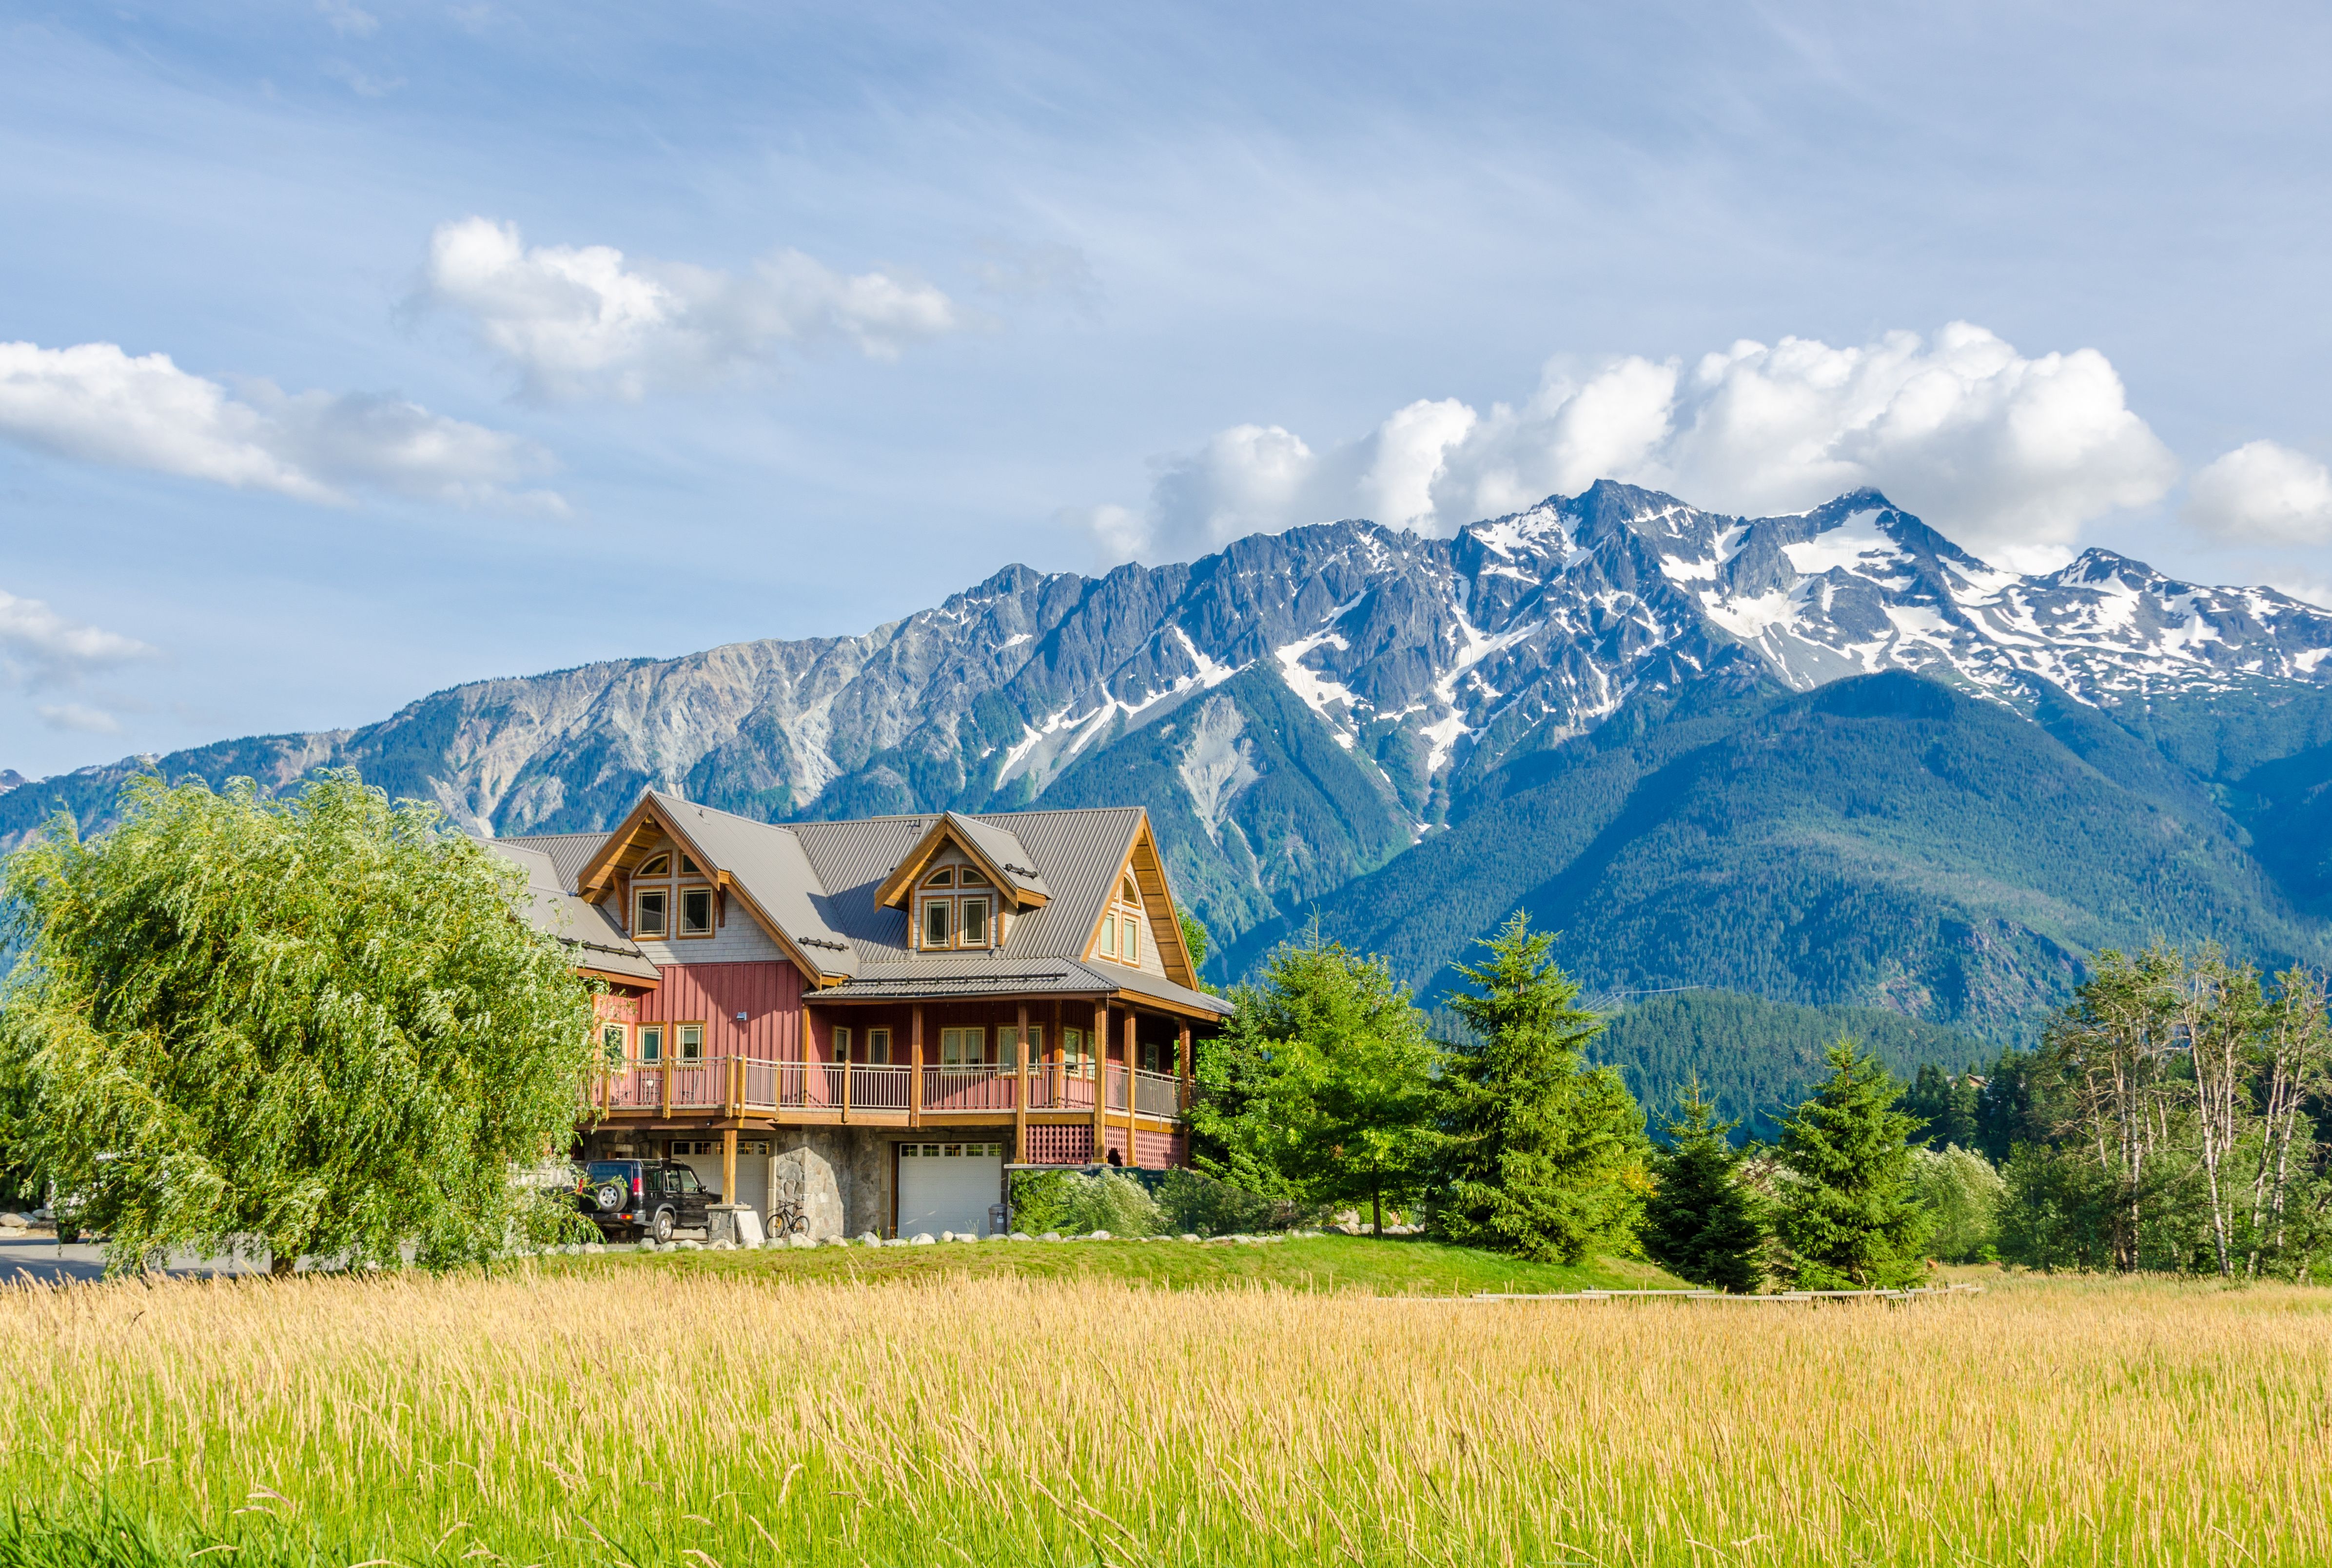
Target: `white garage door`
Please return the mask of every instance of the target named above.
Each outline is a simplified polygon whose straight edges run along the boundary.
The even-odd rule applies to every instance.
[[[768,1142],[763,1140],[741,1140],[737,1162],[737,1192],[722,1194],[724,1201],[744,1202],[761,1215],[766,1234],[768,1190]],[[672,1145],[674,1162],[692,1168],[710,1191],[722,1190],[723,1161],[719,1139],[700,1141],[676,1140]]]
[[[1004,1147],[999,1143],[923,1143],[900,1145],[897,1234],[910,1238],[919,1233],[987,1234],[989,1207],[1000,1200]]]

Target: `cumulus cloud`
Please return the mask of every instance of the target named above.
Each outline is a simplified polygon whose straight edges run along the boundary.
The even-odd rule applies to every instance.
[[[217,382],[182,370],[164,353],[133,357],[113,343],[90,343],[60,349],[0,342],[0,439],[81,461],[174,474],[324,503],[347,503],[355,491],[369,490],[426,500],[564,512],[564,502],[550,492],[513,492],[509,486],[551,466],[547,453],[521,438],[450,418],[395,397],[309,391],[288,395],[263,379],[243,383],[239,397]]]
[[[65,617],[43,601],[0,592],[0,681],[23,690],[42,691],[79,687],[87,677],[156,655],[158,650],[139,640]],[[95,700],[36,703],[34,712],[48,727],[93,733],[119,733],[122,726],[110,708],[119,704]]]
[[[1955,322],[1928,339],[1903,331],[1845,349],[1792,337],[1770,346],[1744,340],[1688,365],[1626,356],[1578,377],[1552,368],[1531,398],[1479,411],[1454,399],[1410,403],[1359,439],[1319,452],[1284,427],[1245,425],[1219,434],[1200,449],[1161,461],[1147,507],[1096,509],[1085,518],[1103,542],[1152,559],[1202,551],[1247,532],[1355,514],[1438,534],[1609,478],[1659,488],[1711,509],[1755,514],[1801,510],[1861,485],[1876,485],[1972,549],[2005,565],[2036,568],[2061,563],[2085,523],[2110,511],[2158,501],[2176,476],[2175,460],[2127,404],[2114,368],[2094,349],[2027,357],[1983,328]]]
[[[874,359],[894,359],[908,346],[960,330],[966,318],[947,294],[928,284],[881,270],[846,276],[795,250],[779,251],[739,274],[683,263],[629,260],[611,246],[526,246],[517,226],[475,216],[439,225],[432,236],[420,302],[467,317],[483,343],[516,372],[529,394],[548,398],[605,395],[636,399],[653,388],[714,383],[773,365],[785,351],[837,340]]]
[[[2188,522],[2233,542],[2313,545],[2332,544],[2332,471],[2323,463],[2271,441],[2258,439],[2224,454],[2198,472],[2189,485],[2184,514]]]

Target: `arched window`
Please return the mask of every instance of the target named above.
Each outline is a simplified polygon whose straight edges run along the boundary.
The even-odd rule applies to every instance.
[[[641,877],[659,877],[670,875],[671,860],[669,854],[659,854],[647,861],[636,875]]]

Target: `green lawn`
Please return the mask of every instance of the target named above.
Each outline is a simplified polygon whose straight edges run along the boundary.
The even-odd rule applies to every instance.
[[[1683,1288],[1685,1283],[1642,1261],[1603,1257],[1578,1266],[1534,1263],[1416,1238],[1330,1236],[1256,1243],[1115,1240],[1096,1242],[940,1244],[898,1248],[821,1248],[812,1250],[628,1253],[541,1259],[544,1267],[588,1271],[650,1269],[764,1276],[774,1282],[885,1282],[1009,1276],[1066,1281],[1122,1281],[1174,1289],[1247,1286],[1309,1291],[1353,1291],[1381,1295],[1467,1295],[1483,1292],[1561,1293],[1590,1289]]]

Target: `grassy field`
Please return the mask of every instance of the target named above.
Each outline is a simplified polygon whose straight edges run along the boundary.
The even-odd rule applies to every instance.
[[[1280,1287],[1312,1292],[1361,1290],[1390,1295],[1573,1292],[1584,1289],[1688,1288],[1685,1283],[1644,1262],[1606,1257],[1578,1267],[1523,1261],[1483,1251],[1410,1238],[1360,1238],[1333,1234],[1257,1244],[1156,1242],[938,1244],[923,1247],[706,1253],[627,1253],[544,1260],[550,1267],[615,1274],[639,1269],[728,1274],[775,1282],[874,1283],[1008,1277],[1187,1289],[1236,1286]]]
[[[1494,1303],[1240,1282],[1160,1290],[1168,1248],[1101,1243],[1017,1274],[970,1249],[862,1254],[857,1279],[825,1272],[846,1255],[588,1258],[492,1277],[196,1281],[0,1291],[0,1331],[14,1374],[0,1389],[0,1480],[22,1512],[0,1531],[0,1562],[137,1561],[139,1540],[201,1563],[610,1564],[938,1563],[2320,1563],[2332,1559],[2332,1294],[2144,1282],[2008,1279],[1980,1296],[1812,1306],[1707,1302]],[[1337,1242],[1406,1267],[1400,1243]],[[1193,1258],[1259,1258],[1271,1249],[1190,1249]],[[56,1520],[97,1522],[77,1550]]]

